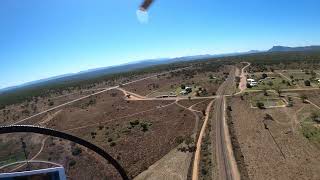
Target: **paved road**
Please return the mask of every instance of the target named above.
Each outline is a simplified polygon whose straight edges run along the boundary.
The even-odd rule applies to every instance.
[[[234,158],[230,156],[232,149],[230,142],[230,138],[226,132],[227,132],[227,128],[225,124],[225,99],[226,91],[227,89],[232,87],[235,78],[235,74],[234,71],[231,71],[229,76],[227,80],[220,86],[217,92],[217,95],[215,103],[215,117],[217,118],[212,118],[212,121],[216,120],[216,143],[216,155],[218,170],[218,179],[221,180],[228,180],[239,179],[239,172],[238,172],[236,163],[233,160]],[[214,122],[211,123],[214,124]]]

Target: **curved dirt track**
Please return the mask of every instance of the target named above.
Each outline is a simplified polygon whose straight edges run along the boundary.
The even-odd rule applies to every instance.
[[[206,109],[206,114],[205,119],[200,132],[197,142],[196,146],[196,150],[193,163],[192,178],[192,180],[198,180],[199,174],[199,168],[200,156],[202,140],[204,135],[205,129],[206,129],[209,118],[210,111],[214,101],[213,99],[209,104]]]
[[[241,72],[240,79],[241,77],[239,85],[240,93],[242,93],[246,88],[247,81],[246,77],[247,73],[246,74],[245,69],[249,67],[251,64],[247,62],[246,61],[247,65],[241,69]]]

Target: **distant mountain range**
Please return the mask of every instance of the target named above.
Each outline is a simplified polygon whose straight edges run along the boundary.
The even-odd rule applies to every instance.
[[[87,79],[105,75],[110,74],[122,72],[126,72],[138,69],[152,66],[156,65],[167,64],[177,62],[197,60],[212,58],[224,57],[258,53],[265,52],[267,51],[263,51],[251,50],[252,51],[244,52],[232,53],[212,55],[209,54],[203,55],[190,56],[173,58],[166,58],[156,59],[144,60],[125,64],[114,66],[105,67],[87,70],[76,73],[67,74],[61,75],[39,80],[34,81],[15,86],[0,89],[0,93],[25,87],[32,86],[40,85],[40,84],[53,82],[73,80],[76,79]],[[297,51],[301,51],[320,50],[320,46],[316,46],[296,47],[275,46],[266,52],[276,52]]]
[[[320,51],[320,46],[310,46],[298,47],[294,47],[278,46],[274,46],[267,52],[285,52],[300,51]]]

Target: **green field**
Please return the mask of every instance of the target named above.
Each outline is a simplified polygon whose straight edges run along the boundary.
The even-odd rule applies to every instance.
[[[299,86],[304,88],[309,87],[319,87],[319,83],[317,81],[313,80],[312,81],[312,76],[311,74],[307,74],[304,72],[297,70],[287,70],[289,71],[282,72],[282,74],[291,79]],[[305,86],[304,80],[310,80],[311,82],[311,86]],[[320,74],[315,74],[316,79],[317,78],[320,78]]]
[[[255,108],[257,107],[257,103],[260,102],[264,104],[264,107],[268,108],[269,107],[281,107],[286,105],[286,102],[284,100],[273,93],[268,93],[268,96],[263,95],[265,94],[260,93],[251,97],[250,103],[251,101],[251,106]]]
[[[295,88],[297,87],[289,82],[288,81],[288,80],[281,77],[274,77],[274,79],[267,79],[262,81],[264,82],[259,82],[258,85],[249,89],[256,90],[263,90],[265,89],[270,90],[274,90],[279,88],[280,89],[290,89]]]

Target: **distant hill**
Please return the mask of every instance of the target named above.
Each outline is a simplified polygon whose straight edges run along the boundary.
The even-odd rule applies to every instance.
[[[254,54],[264,52],[266,51],[263,51],[252,50],[247,52],[241,52],[221,54],[210,55],[212,54],[200,55],[190,56],[171,58],[165,58],[157,59],[143,60],[135,62],[114,66],[105,67],[87,70],[78,72],[79,73],[66,74],[48,78],[30,82],[26,83],[16,86],[0,89],[0,94],[6,92],[23,88],[28,87],[40,86],[44,84],[56,83],[70,81],[78,80],[82,80],[94,78],[105,75],[118,73],[131,71],[139,69],[153,66],[173,63],[186,61],[201,60],[206,60],[210,58],[216,58],[233,56],[250,54]],[[268,51],[287,51],[293,49],[297,49],[295,48],[286,47],[280,46],[275,46]],[[320,50],[320,46],[311,46],[302,48],[309,49],[314,47],[318,47]]]
[[[310,46],[298,47],[294,47],[278,46],[274,46],[268,51],[271,52],[285,52],[300,51],[320,51],[320,46]]]
[[[249,51],[251,52],[225,54],[211,55],[210,54],[202,55],[189,56],[173,58],[163,58],[157,59],[143,60],[125,64],[113,66],[99,68],[82,71],[75,73],[66,74],[52,77],[34,81],[15,86],[0,89],[0,93],[7,92],[9,91],[27,87],[40,86],[44,84],[61,82],[64,81],[83,80],[93,78],[110,74],[112,74],[131,71],[139,69],[153,66],[173,63],[178,62],[197,60],[212,58],[229,56],[252,53],[257,51]]]

